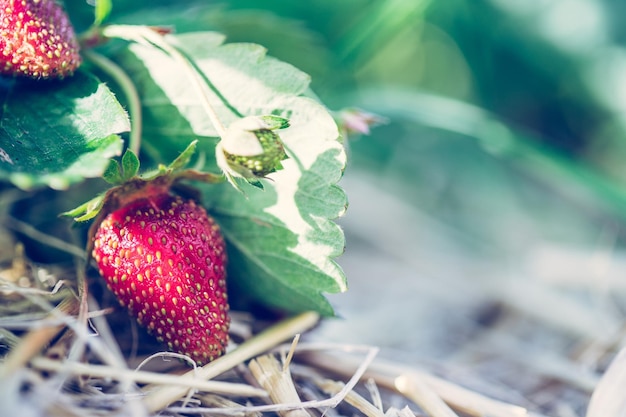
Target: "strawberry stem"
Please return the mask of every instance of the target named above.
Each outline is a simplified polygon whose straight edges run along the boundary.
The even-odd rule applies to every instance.
[[[83,56],[115,81],[123,92],[127,99],[130,116],[131,127],[128,148],[138,156],[141,144],[142,128],[142,114],[141,101],[137,90],[133,81],[123,69],[114,62],[106,57],[88,49],[83,51]]]

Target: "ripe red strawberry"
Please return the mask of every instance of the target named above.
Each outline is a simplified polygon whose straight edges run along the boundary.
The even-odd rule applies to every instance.
[[[102,275],[110,288],[141,324],[172,350],[189,356],[200,364],[209,362],[223,353],[227,344],[229,322],[225,275],[225,244],[219,228],[206,211],[192,200],[184,200],[180,197],[162,193],[158,195],[140,198],[107,215],[95,231],[92,253]]]
[[[0,73],[36,78],[63,77],[71,75],[80,64],[79,47],[74,30],[65,11],[55,0],[0,0]]]

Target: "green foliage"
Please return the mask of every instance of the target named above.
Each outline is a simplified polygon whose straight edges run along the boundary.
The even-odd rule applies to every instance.
[[[204,169],[210,171],[218,170],[211,150],[215,147],[218,134],[206,111],[205,95],[221,122],[226,126],[245,115],[285,115],[288,119],[290,110],[280,101],[303,93],[308,85],[309,77],[290,65],[265,56],[265,49],[258,45],[244,44],[223,44],[223,35],[206,32],[195,32],[186,34],[167,36],[167,42],[193,58],[195,64],[208,84],[200,88],[184,62],[172,58],[161,49],[136,43],[130,44],[116,55],[116,62],[123,66],[137,83],[142,100],[144,119],[144,149],[156,162],[164,162],[171,155],[181,151],[193,138],[202,137],[199,146],[206,151],[208,157]]]
[[[224,43],[224,35],[204,30],[173,34],[143,25],[99,25],[114,18],[108,2],[96,2],[95,23],[84,38],[116,40],[95,50],[85,50],[86,67],[76,76],[62,83],[48,85],[7,83],[3,143],[14,142],[23,146],[3,146],[3,162],[9,165],[2,176],[23,188],[47,185],[60,188],[96,175],[115,187],[100,195],[84,197],[90,201],[64,214],[83,222],[95,218],[101,210],[108,210],[108,198],[117,201],[152,179],[177,184],[182,180],[200,180],[208,184],[201,187],[206,203],[223,228],[232,256],[228,273],[231,287],[237,289],[232,302],[260,304],[292,312],[314,309],[327,316],[334,313],[324,294],[346,290],[345,276],[333,259],[343,251],[344,237],[333,220],[344,213],[347,199],[337,184],[347,162],[337,126],[329,112],[317,101],[307,97],[310,76],[291,65],[267,56],[265,47],[250,43]],[[242,184],[231,177],[243,175],[217,164],[216,156],[230,126],[246,120],[260,124],[250,132],[257,144],[238,145],[236,156],[264,161],[261,171],[250,169]],[[93,73],[105,78],[128,109],[132,124],[115,96]],[[119,161],[110,157],[120,155],[123,143],[118,134],[129,131],[128,148]],[[322,206],[308,195],[328,199]],[[153,169],[139,174],[140,165]],[[215,184],[227,177],[230,183]],[[271,146],[265,141],[271,133]],[[254,150],[241,148],[250,145]]]
[[[90,74],[80,70],[73,78],[58,82],[40,83],[15,81],[4,83],[1,88],[2,106],[0,137],[0,178],[11,181],[20,188],[29,189],[43,185],[63,189],[85,178],[100,176],[107,165],[109,158],[120,153],[123,144],[118,134],[130,130],[126,114],[109,89]]]

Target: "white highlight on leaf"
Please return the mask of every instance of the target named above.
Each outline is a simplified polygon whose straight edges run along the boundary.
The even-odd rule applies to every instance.
[[[161,89],[162,93],[167,97],[167,101],[162,103],[156,102],[143,102],[155,108],[174,106],[184,115],[194,133],[201,136],[218,137],[217,131],[201,104],[199,93],[194,85],[186,75],[185,71],[178,62],[174,60],[164,52],[149,46],[133,43],[128,48],[142,63],[149,76]],[[209,97],[212,105],[223,123],[227,124],[235,118],[224,106],[220,100],[207,88],[203,93]],[[219,35],[206,36],[207,47],[219,45],[224,38]]]
[[[346,157],[343,147],[338,140],[339,134],[336,124],[325,108],[308,98],[295,97],[290,100],[305,100],[310,102],[306,114],[292,114],[290,118],[290,127],[281,131],[281,137],[288,151],[290,158],[282,162],[284,169],[268,175],[277,194],[277,201],[275,205],[268,207],[264,211],[280,219],[286,226],[290,230],[298,236],[298,244],[289,250],[309,261],[326,274],[334,279],[340,292],[347,291],[347,285],[342,272],[338,265],[332,260],[337,254],[336,246],[314,239],[313,234],[315,230],[303,217],[296,203],[296,193],[299,188],[299,182],[303,174],[301,170],[309,170],[321,154],[333,149],[339,150],[338,155],[339,162],[343,167],[346,162]],[[291,104],[284,103],[282,108],[304,108],[303,103]],[[323,218],[314,218],[320,225],[333,220]],[[316,121],[315,125],[308,124],[308,120]],[[344,211],[336,213],[336,217],[342,215]],[[317,228],[324,230],[323,225]]]
[[[243,157],[261,155],[263,152],[263,148],[254,131],[263,129],[267,129],[267,124],[262,121],[259,117],[254,116],[250,116],[234,121],[228,128],[221,141],[223,149],[227,152],[234,155],[245,156]]]

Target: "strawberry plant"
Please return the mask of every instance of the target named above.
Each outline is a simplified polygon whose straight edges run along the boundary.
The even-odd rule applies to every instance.
[[[337,184],[345,168],[346,157],[337,126],[329,111],[309,93],[309,76],[290,65],[268,56],[261,45],[228,42],[223,35],[205,30],[200,23],[178,29],[167,21],[145,25],[135,14],[109,16],[111,3],[97,0],[91,23],[79,19],[74,26],[84,28],[76,36],[65,12],[54,0],[3,1],[6,12],[1,28],[5,75],[0,80],[3,110],[0,116],[0,179],[15,188],[33,192],[48,188],[68,193],[78,207],[65,213],[79,224],[91,224],[83,242],[91,265],[135,318],[168,347],[204,363],[220,355],[226,346],[229,308],[248,309],[258,306],[289,313],[313,310],[327,316],[334,313],[324,294],[346,291],[346,279],[334,258],[343,252],[344,236],[333,220],[344,213],[347,199]]]

